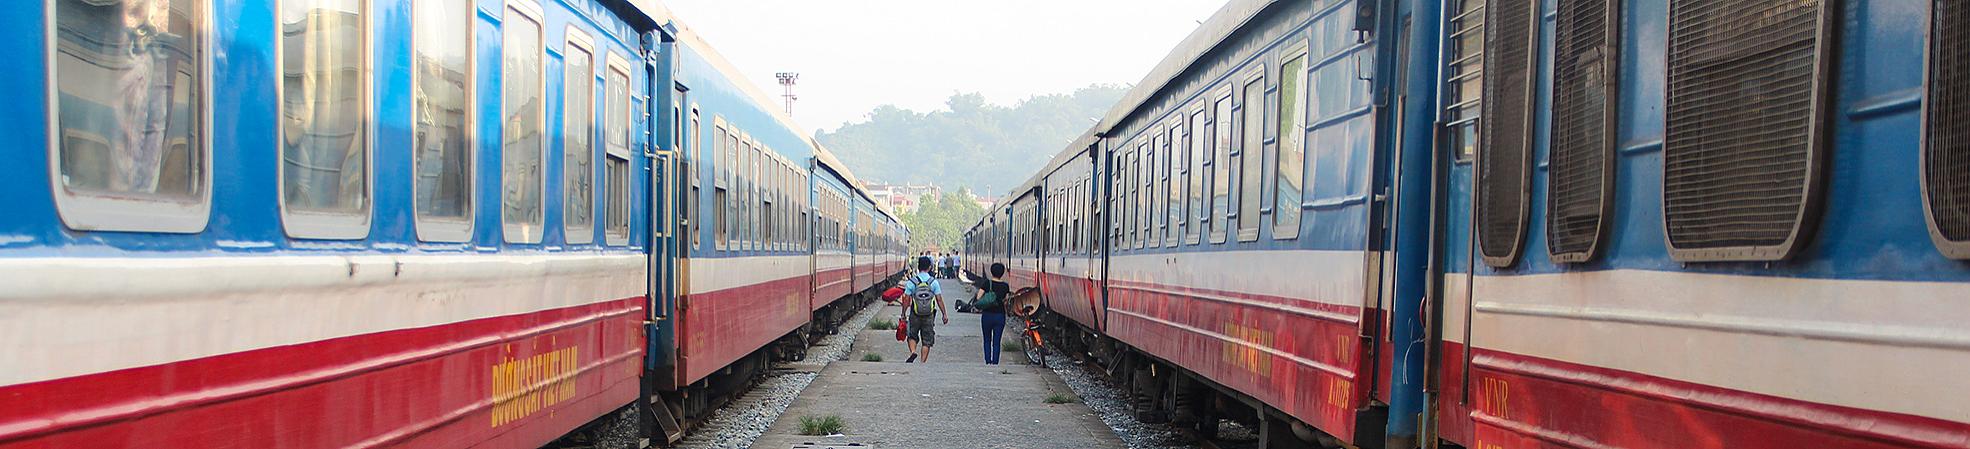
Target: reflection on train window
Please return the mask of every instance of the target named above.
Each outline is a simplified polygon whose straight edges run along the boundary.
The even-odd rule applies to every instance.
[[[629,236],[631,219],[630,194],[632,182],[629,162],[631,158],[630,135],[634,128],[633,118],[630,114],[631,94],[627,63],[612,54],[609,60],[609,69],[605,80],[607,92],[604,124],[605,142],[607,157],[605,172],[605,191],[607,195],[605,207],[605,236],[608,244],[619,245],[626,244]],[[693,178],[693,188],[695,193],[695,178]]]
[[[681,173],[690,178],[690,189],[685,201],[686,232],[692,249],[699,249],[701,245],[700,231],[702,227],[699,210],[701,199],[701,177],[698,171],[704,166],[701,142],[703,138],[699,133],[703,130],[699,109],[694,105],[691,110],[689,131],[691,135],[687,137],[688,155],[684,158],[686,162]]]
[[[474,165],[470,107],[473,94],[472,26],[475,11],[470,0],[432,0],[415,3],[413,13],[419,26],[413,30],[413,121],[413,148],[415,161],[414,198],[419,238],[425,240],[459,242],[469,240],[472,221]]]
[[[281,140],[283,205],[292,214],[286,222],[291,235],[307,238],[360,238],[366,235],[370,185],[367,35],[367,5],[361,0],[290,0],[280,2]]]
[[[522,4],[509,4],[503,26],[504,37],[502,75],[504,105],[502,123],[502,218],[505,240],[514,243],[539,243],[543,219],[544,170],[543,107],[544,87],[541,60],[544,52],[541,27],[537,12],[520,9]]]
[[[1454,150],[1458,162],[1470,162],[1475,156],[1477,141],[1477,122],[1480,109],[1483,73],[1484,0],[1452,0],[1456,6],[1449,24],[1445,53],[1448,62],[1444,68],[1444,95],[1445,103],[1444,120],[1449,128],[1446,141]]]
[[[1292,239],[1297,237],[1300,224],[1301,190],[1304,168],[1304,147],[1306,95],[1301,91],[1306,75],[1304,70],[1306,55],[1302,53],[1288,59],[1281,67],[1281,74],[1278,119],[1278,150],[1277,177],[1274,188],[1274,238],[1279,239]]]
[[[1230,150],[1234,141],[1234,128],[1232,128],[1232,100],[1228,92],[1216,100],[1214,115],[1214,154],[1212,176],[1210,183],[1212,192],[1210,217],[1215,221],[1211,229],[1211,243],[1224,243],[1227,239],[1229,224],[1228,219],[1232,214],[1229,202],[1231,165]]]
[[[1179,151],[1182,146],[1181,124],[1182,120],[1180,116],[1168,123],[1168,130],[1158,134],[1157,141],[1170,160],[1167,169],[1170,180],[1166,188],[1164,208],[1170,222],[1170,233],[1166,237],[1166,246],[1175,247],[1181,243],[1182,234],[1190,227],[1185,224],[1185,207],[1187,199],[1185,192],[1187,181],[1185,168],[1187,161],[1186,156]]]
[[[592,137],[595,129],[594,110],[594,55],[587,37],[572,29],[567,33],[568,41],[564,48],[563,145],[563,216],[567,243],[590,243],[593,238],[594,173]]]
[[[714,182],[714,239],[715,249],[720,251],[729,250],[730,209],[729,205],[730,175],[733,164],[732,140],[728,130],[723,126],[722,119],[714,117],[715,127],[712,136],[712,149],[723,157],[718,157],[715,165]]]
[[[1243,90],[1241,127],[1243,136],[1240,158],[1241,175],[1239,180],[1238,207],[1239,241],[1255,241],[1259,236],[1260,212],[1262,196],[1264,116],[1265,106],[1264,81],[1262,77],[1248,81]]]
[[[1189,169],[1187,175],[1189,186],[1187,190],[1189,198],[1188,215],[1189,228],[1186,235],[1186,243],[1194,245],[1202,242],[1201,238],[1202,234],[1209,226],[1209,205],[1207,201],[1207,174],[1210,169],[1208,165],[1210,140],[1209,119],[1206,110],[1199,108],[1190,114],[1188,130],[1188,145],[1186,156]]]
[[[56,184],[63,220],[76,229],[178,232],[197,232],[204,228],[209,205],[207,127],[207,37],[203,33],[207,2],[194,0],[133,0],[120,2],[61,0],[55,2],[53,73],[59,139],[51,146],[60,171]]]

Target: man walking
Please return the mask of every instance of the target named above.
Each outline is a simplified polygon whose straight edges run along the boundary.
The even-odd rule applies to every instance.
[[[917,272],[911,275],[905,287],[905,296],[912,298],[904,313],[907,320],[907,341],[913,345],[911,354],[905,362],[912,363],[920,358],[926,362],[935,339],[934,325],[933,320],[939,313],[943,313],[943,323],[948,324],[949,318],[938,282],[932,272],[934,266],[930,256],[922,256],[917,261]]]

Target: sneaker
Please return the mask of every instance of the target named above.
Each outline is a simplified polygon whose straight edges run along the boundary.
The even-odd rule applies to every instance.
[[[906,359],[905,363],[912,363],[917,359],[918,355],[913,353]]]

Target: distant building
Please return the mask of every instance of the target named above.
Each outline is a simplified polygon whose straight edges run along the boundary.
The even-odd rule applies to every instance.
[[[941,188],[933,184],[903,184],[899,185],[891,184],[870,183],[866,186],[875,201],[888,201],[892,208],[899,213],[909,213],[920,207],[924,196],[928,195],[934,198],[941,197],[943,192]]]
[[[992,205],[996,203],[998,199],[991,197],[975,196],[971,199],[982,209],[989,209]]]

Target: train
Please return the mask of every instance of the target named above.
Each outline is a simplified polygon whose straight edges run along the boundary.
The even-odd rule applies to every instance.
[[[1227,418],[1257,429],[1262,447],[1457,448],[1970,448],[1970,441],[1970,270],[1970,144],[1963,140],[1970,69],[1970,10],[1952,1],[1719,0],[1231,0],[1175,48],[1090,128],[1005,196],[964,233],[965,270],[976,275],[997,262],[1011,267],[1010,284],[1040,292],[1051,346],[1104,368],[1128,389],[1136,415],[1212,435]]]
[[[0,205],[0,336],[0,448],[529,448],[592,438],[611,425],[629,425],[658,445],[671,444],[775,360],[790,359],[873,299],[869,290],[902,272],[910,233],[831,152],[810,137],[697,34],[656,2],[645,0],[46,0],[8,3],[0,46],[19,66],[0,72],[14,101],[0,136]]]

